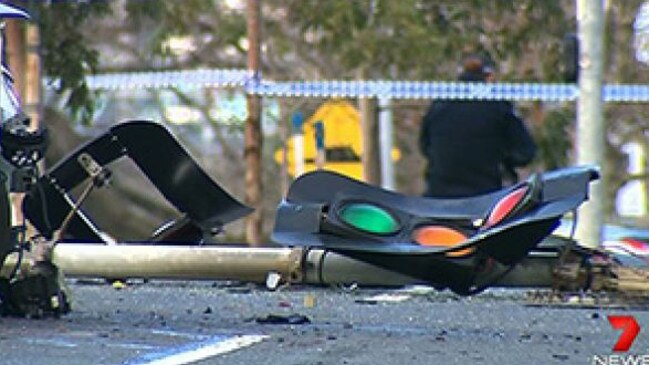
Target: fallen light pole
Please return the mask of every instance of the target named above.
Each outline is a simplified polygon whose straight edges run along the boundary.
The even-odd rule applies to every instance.
[[[356,284],[367,286],[399,286],[422,283],[422,281],[323,249],[287,248],[260,248],[221,246],[171,246],[76,244],[61,243],[54,246],[51,259],[68,277],[89,277],[113,279],[141,278],[152,279],[209,280],[237,280],[258,283],[264,283],[270,273],[279,274],[283,282],[299,284],[316,285]],[[497,284],[501,286],[550,286],[552,281],[552,268],[556,262],[558,255],[551,253],[533,253]],[[16,261],[15,257],[9,257],[4,270],[14,267]],[[27,259],[22,265],[29,265]]]
[[[320,248],[288,248],[217,246],[174,246],[77,244],[61,243],[54,246],[51,260],[69,277],[85,277],[111,279],[127,279],[132,278],[190,280],[233,280],[264,284],[270,289],[275,289],[278,283],[305,285],[348,285],[394,287],[427,283],[421,280]],[[646,306],[649,272],[595,260],[592,267],[580,264],[586,256],[570,249],[575,243],[559,236],[550,236],[535,250],[494,283],[492,287],[553,288],[552,291],[529,292],[529,305],[559,305]],[[584,288],[589,288],[590,297],[575,302],[565,302],[566,294],[583,292]],[[5,276],[16,264],[16,255],[10,256],[0,273]],[[31,260],[23,260],[21,267],[28,272],[31,268]],[[587,276],[592,276],[591,283],[583,282]],[[274,276],[280,280],[268,280]]]
[[[299,250],[263,248],[231,247],[125,245],[71,244],[57,244],[52,251],[52,260],[67,276],[98,277],[117,279],[135,278],[186,279],[235,279],[244,281],[259,282],[264,280],[269,272],[279,273],[284,280],[297,280],[300,274],[300,254]]]
[[[51,255],[39,256],[39,246],[24,254],[21,259],[17,253],[10,254],[0,270],[0,277],[8,278],[20,262],[19,276],[32,276],[39,271],[40,260],[49,258],[69,278],[96,278],[110,280],[141,279],[184,280],[234,280],[268,285],[268,289],[275,289],[279,283],[303,285],[348,285],[392,287],[427,283],[421,280],[320,248],[296,248],[252,247],[228,245],[212,246],[155,246],[148,244],[126,244],[110,245],[87,243],[60,243],[49,247]],[[644,309],[647,297],[649,272],[635,268],[627,268],[600,260],[590,261],[593,266],[584,266],[582,261],[591,254],[582,252],[573,241],[560,236],[549,236],[541,244],[490,287],[552,288],[552,291],[528,292],[528,305],[546,305],[575,306],[585,305],[622,306],[635,305]],[[571,293],[582,293],[585,287],[590,294],[573,303]],[[590,275],[592,282],[583,282]]]

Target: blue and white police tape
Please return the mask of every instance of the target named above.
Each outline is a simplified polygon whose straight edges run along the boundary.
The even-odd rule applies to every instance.
[[[200,69],[195,70],[102,74],[87,77],[89,87],[94,90],[153,89],[161,89],[173,87],[190,88],[242,88],[248,93],[266,96],[289,97],[319,97],[323,98],[340,97],[373,97],[397,99],[466,99],[528,101],[532,100],[545,101],[576,101],[580,92],[576,84],[502,83],[429,82],[421,81],[350,81],[340,80],[318,81],[290,81],[282,82],[266,80],[244,69]],[[605,102],[649,102],[649,85],[627,84],[612,84],[603,86],[602,97]]]

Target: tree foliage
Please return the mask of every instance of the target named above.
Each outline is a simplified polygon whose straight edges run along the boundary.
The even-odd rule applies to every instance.
[[[15,1],[16,4],[27,9],[33,21],[37,23],[41,30],[41,53],[45,74],[52,80],[58,82],[57,92],[68,92],[66,104],[77,118],[85,123],[90,122],[94,108],[92,96],[85,80],[85,75],[96,72],[99,54],[88,43],[83,31],[83,24],[91,18],[107,15],[110,9],[107,2],[99,1],[92,2],[84,1],[68,1],[56,2],[29,0],[27,1]]]
[[[389,1],[372,0],[356,1],[311,1],[292,0],[265,2],[268,7],[284,7],[287,17],[276,22],[283,25],[283,32],[277,34],[279,38],[292,35],[292,43],[317,52],[319,58],[326,58],[325,64],[333,65],[332,73],[353,77],[352,72],[360,67],[368,67],[372,78],[429,79],[446,80],[454,78],[458,60],[466,53],[486,51],[503,64],[506,79],[558,81],[559,75],[557,67],[561,52],[561,39],[568,30],[574,30],[574,19],[570,18],[570,2],[506,1],[441,1],[429,2],[417,0]],[[533,52],[543,52],[544,58],[535,58],[533,62],[519,62]],[[551,27],[537,27],[542,21],[556,18]],[[285,28],[297,28],[299,32],[289,32]],[[276,42],[270,34],[267,42]],[[276,28],[270,19],[269,29]]]

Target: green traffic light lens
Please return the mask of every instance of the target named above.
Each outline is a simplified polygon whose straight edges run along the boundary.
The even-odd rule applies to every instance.
[[[384,209],[374,205],[365,203],[353,203],[345,206],[339,211],[339,215],[342,221],[356,229],[373,234],[387,235],[395,233],[399,230],[399,225],[396,219],[389,212]]]

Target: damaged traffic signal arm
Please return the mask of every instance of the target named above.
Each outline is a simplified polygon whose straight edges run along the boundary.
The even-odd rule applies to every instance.
[[[202,232],[213,233],[221,229],[223,225],[247,215],[252,210],[240,203],[213,181],[165,127],[157,123],[144,120],[134,120],[115,125],[106,132],[80,147],[58,163],[50,170],[41,176],[26,198],[23,208],[27,217],[45,237],[51,237],[54,231],[58,229],[71,208],[66,194],[88,178],[88,174],[78,161],[80,155],[86,154],[100,165],[105,166],[123,157],[128,157],[137,165],[142,172],[174,207],[187,218],[178,223],[184,225],[193,225]],[[66,231],[74,240],[101,241],[101,237],[90,219],[80,209],[71,221]],[[183,237],[173,236],[180,241]]]

